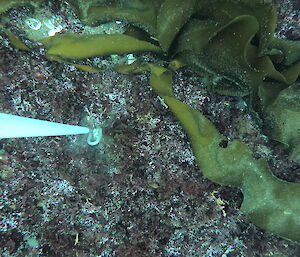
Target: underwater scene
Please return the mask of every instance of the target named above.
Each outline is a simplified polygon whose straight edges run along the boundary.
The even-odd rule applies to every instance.
[[[300,254],[300,0],[0,0],[0,257],[176,257],[296,257]]]

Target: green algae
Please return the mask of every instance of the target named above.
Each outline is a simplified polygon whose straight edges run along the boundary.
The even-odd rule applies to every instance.
[[[151,75],[150,82],[151,86],[170,108],[185,130],[189,137],[199,166],[204,175],[211,180],[217,183],[228,186],[235,186],[240,188],[244,197],[241,208],[241,211],[247,215],[248,219],[258,226],[283,237],[300,243],[300,232],[299,228],[300,220],[300,184],[283,181],[273,176],[266,161],[262,159],[255,159],[252,152],[246,144],[236,140],[229,142],[226,148],[220,146],[225,137],[221,135],[210,121],[200,112],[183,103],[175,98],[172,92],[172,73],[168,70],[158,67],[151,66]],[[299,123],[300,119],[298,119],[298,133],[299,136]]]
[[[288,58],[284,63],[293,65],[292,61],[299,59],[298,54],[288,54],[297,51],[299,44],[295,43],[285,44],[273,38],[276,22],[276,10],[271,5],[260,3],[263,1],[236,1],[230,0],[222,1],[216,0],[212,1],[200,0],[179,1],[126,1],[118,2],[102,1],[90,4],[74,4],[83,24],[94,25],[113,20],[123,20],[147,32],[158,41],[160,46],[167,54],[184,60],[187,64],[196,66],[198,70],[208,70],[213,74],[217,74],[220,83],[213,83],[209,89],[221,94],[245,96],[251,94],[253,90],[257,92],[265,79],[271,79],[287,84],[293,83],[299,75],[299,67],[289,67],[288,80],[283,72],[287,67],[277,67],[272,60],[277,52],[277,57],[281,54],[281,59]],[[287,49],[296,49],[293,51]]]
[[[193,14],[196,0],[187,0],[183,1],[179,0],[167,0],[162,3],[157,16],[157,23],[158,25],[156,29],[156,36],[163,50],[166,51],[170,48],[170,46],[178,32],[191,16]],[[175,10],[181,10],[179,11],[173,11]]]
[[[291,65],[300,60],[300,46],[299,42],[295,41],[286,40],[277,38],[274,38],[270,43],[270,48],[272,49],[276,49],[278,50],[278,54],[276,55],[280,55],[281,58],[279,58],[279,61],[277,56],[277,61],[275,58],[274,62],[279,63],[286,65]],[[273,57],[271,52],[271,58]]]
[[[39,4],[45,0],[0,0],[0,14],[1,14],[12,8],[20,6],[24,6],[28,5],[34,7],[36,7],[38,3]]]
[[[30,48],[25,44],[17,37],[11,32],[7,30],[4,30],[4,31],[9,39],[11,44],[16,48],[24,51],[30,51]]]
[[[134,0],[114,1],[105,1],[107,0],[88,4],[83,1],[69,1],[74,6],[77,13],[83,24],[91,26],[95,26],[100,24],[104,22],[115,20],[122,20],[148,31],[153,34],[156,30],[157,25],[156,20],[157,13],[160,6],[163,1],[159,0],[149,1]]]
[[[281,91],[273,102],[266,108],[266,112],[271,120],[270,133],[272,138],[278,141],[283,143],[290,151],[290,158],[295,161],[300,163],[300,83],[296,83],[291,86]]]
[[[46,47],[48,56],[58,56],[63,58],[72,59],[82,59],[95,56],[100,56],[112,54],[124,54],[134,52],[143,52],[147,51],[160,52],[161,50],[160,48],[148,42],[136,39],[132,37],[125,35],[119,34],[121,35],[94,35],[72,34],[64,34],[45,38],[39,41]]]

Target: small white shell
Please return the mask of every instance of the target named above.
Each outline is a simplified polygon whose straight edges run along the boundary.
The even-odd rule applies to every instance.
[[[25,24],[30,28],[34,30],[38,30],[40,29],[42,24],[41,23],[39,20],[33,18],[29,18],[25,20]]]
[[[92,129],[88,135],[87,142],[89,145],[93,146],[97,145],[100,141],[102,137],[102,128],[94,128],[96,129]]]

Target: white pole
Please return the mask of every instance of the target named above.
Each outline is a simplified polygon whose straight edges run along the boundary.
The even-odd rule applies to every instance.
[[[0,138],[11,138],[28,137],[51,136],[67,135],[82,134],[87,134],[90,130],[86,127],[70,125],[59,123],[41,120],[29,118],[13,115],[0,113]]]

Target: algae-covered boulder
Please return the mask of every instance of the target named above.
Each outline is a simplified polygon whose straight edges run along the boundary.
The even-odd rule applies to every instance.
[[[122,20],[130,26],[140,29],[134,36],[122,35],[95,35],[91,36],[72,34],[57,35],[40,40],[46,49],[46,56],[58,60],[70,61],[111,54],[122,54],[147,51],[156,52],[162,61],[155,64],[142,64],[140,67],[138,62],[129,67],[122,67],[117,70],[129,72],[131,67],[133,72],[151,70],[150,85],[168,106],[181,123],[190,139],[200,169],[207,178],[219,184],[239,187],[243,193],[244,199],[241,209],[253,223],[283,237],[300,243],[300,184],[282,181],[273,176],[266,160],[254,158],[251,150],[246,144],[238,140],[231,141],[223,148],[221,144],[224,138],[210,121],[199,111],[194,109],[175,98],[172,91],[172,69],[162,67],[161,63],[171,65],[175,63],[192,66],[198,74],[210,73],[211,82],[206,89],[223,95],[249,96],[257,109],[265,111],[271,121],[269,135],[287,146],[291,152],[291,159],[300,162],[300,86],[297,82],[300,72],[299,52],[300,46],[298,42],[288,42],[274,38],[276,19],[276,10],[269,2],[257,0],[120,0],[113,1],[103,0],[80,1],[68,0],[83,24],[95,26],[108,21]],[[16,1],[0,0],[0,13],[20,4],[28,4],[36,1]]]

